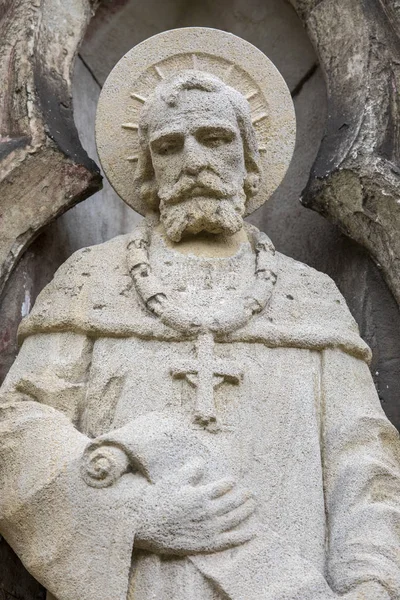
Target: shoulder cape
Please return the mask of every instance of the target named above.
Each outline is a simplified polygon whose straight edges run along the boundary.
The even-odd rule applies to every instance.
[[[127,234],[100,245],[82,249],[73,254],[59,269],[50,283],[39,295],[32,311],[22,322],[19,329],[20,341],[30,335],[38,333],[72,331],[94,337],[127,337],[134,336],[171,341],[178,341],[184,339],[182,334],[166,326],[143,306],[136,292],[128,269],[127,248],[133,234]],[[337,347],[368,362],[372,353],[366,343],[360,338],[358,328],[334,282],[326,275],[277,252],[277,280],[270,302],[263,312],[252,318],[246,326],[218,341],[227,342],[259,342],[271,347],[294,347],[316,350]]]

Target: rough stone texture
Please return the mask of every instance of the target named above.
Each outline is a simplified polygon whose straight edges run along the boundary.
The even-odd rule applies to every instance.
[[[58,221],[58,229],[63,236],[62,246],[68,256],[81,247],[103,242],[117,235],[131,231],[140,220],[140,216],[129,208],[113,190],[107,179],[103,179],[103,188],[84,202],[77,205],[63,215]],[[90,157],[99,165],[96,148],[95,137],[95,115],[100,91],[100,87],[79,57],[75,63],[73,94],[74,112],[75,122],[82,145]]]
[[[26,571],[18,558],[10,549],[2,539],[0,545],[0,600],[15,600],[15,598],[22,599],[28,598],[31,600],[45,600],[45,591],[35,579]]]
[[[103,87],[98,106],[96,125],[99,156],[112,184],[123,200],[140,213],[145,214],[149,207],[141,201],[140,177],[139,189],[135,173],[145,169],[138,160],[145,127],[139,123],[143,102],[151,97],[160,81],[176,77],[178,73],[193,71],[192,77],[198,79],[203,71],[210,74],[239,92],[248,102],[246,109],[239,107],[241,101],[227,98],[230,104],[235,104],[237,112],[250,109],[252,127],[244,120],[243,126],[248,130],[247,142],[250,147],[255,143],[250,138],[250,130],[254,130],[254,134],[258,143],[260,169],[269,174],[256,183],[260,193],[247,198],[245,214],[252,214],[263,202],[258,198],[268,199],[282,181],[292,157],[296,133],[293,105],[287,85],[274,65],[258,48],[227,32],[223,33],[219,45],[215,39],[214,29],[206,28],[187,27],[161,33],[143,42],[127,53],[113,70]],[[202,85],[188,80],[184,85]]]
[[[320,108],[326,87],[319,69],[294,98],[298,130],[294,157],[284,182],[270,201],[248,219],[254,224],[266,231],[279,251],[330,275],[337,284],[360,328],[361,334],[373,351],[371,370],[385,411],[396,426],[400,429],[400,406],[398,398],[400,363],[400,338],[398,334],[400,319],[398,307],[383,279],[382,274],[362,247],[339,233],[337,228],[317,213],[306,209],[299,203],[299,194],[306,185],[309,175],[309,170],[316,156],[324,127],[324,111]]]
[[[400,47],[400,30],[399,11],[396,3],[385,1],[352,2],[331,0],[315,1],[292,0],[292,3],[302,17],[316,50],[327,81],[329,104],[327,128],[306,189],[302,199],[304,205],[318,211],[340,227],[342,231],[366,247],[383,270],[386,279],[398,303],[400,302],[400,249],[398,232],[400,224],[399,187],[400,162],[398,138],[399,120],[398,99]]]
[[[71,209],[49,225],[23,256],[11,276],[3,294],[0,307],[0,381],[4,379],[17,353],[17,346],[16,332],[21,318],[29,312],[38,294],[51,279],[58,267],[75,251],[83,246],[100,243],[117,235],[131,230],[140,219],[114,192],[107,180],[103,180],[103,189]],[[81,144],[90,157],[98,163],[94,135],[95,110],[100,89],[80,59],[75,64],[74,107],[74,117]]]
[[[1,115],[0,130],[0,228],[0,294],[16,263],[28,245],[43,227],[61,213],[99,188],[100,180],[98,169],[83,150],[73,121],[71,102],[71,71],[77,48],[92,13],[91,4],[88,0],[55,1],[49,0],[26,2],[22,0],[12,1],[6,0],[1,7],[0,75],[2,83],[0,94]]]
[[[200,347],[191,337],[166,327],[146,310],[126,280],[139,257],[131,252],[141,231],[74,256],[39,301],[30,318],[30,335],[2,390],[20,415],[3,409],[3,441],[12,435],[20,454],[5,464],[21,464],[26,444],[35,455],[34,481],[38,489],[33,505],[29,500],[29,519],[35,519],[36,536],[27,546],[23,527],[17,529],[11,513],[7,521],[7,536],[38,578],[60,598],[108,598],[110,584],[115,598],[123,597],[131,554],[128,537],[136,530],[135,598],[175,598],[182,595],[180,569],[185,568],[186,586],[197,599],[220,597],[182,557],[162,562],[154,552],[154,543],[171,547],[171,537],[183,545],[174,551],[182,554],[186,543],[203,539],[197,523],[193,537],[189,515],[199,518],[189,500],[171,496],[171,486],[178,487],[198,478],[198,467],[175,473],[184,458],[205,457],[204,480],[231,472],[240,485],[255,490],[262,523],[284,535],[281,540],[269,532],[240,549],[236,558],[214,555],[210,561],[194,556],[189,560],[232,598],[248,598],[249,588],[246,564],[257,565],[258,580],[252,582],[252,598],[335,598],[318,573],[324,561],[325,536],[324,529],[325,509],[321,491],[319,432],[315,403],[320,407],[319,418],[327,425],[324,466],[338,462],[340,490],[334,475],[326,490],[332,489],[332,515],[343,510],[353,526],[359,510],[364,538],[370,529],[384,532],[384,544],[389,540],[387,528],[366,517],[372,508],[351,500],[356,482],[365,487],[365,463],[375,472],[373,455],[379,456],[380,469],[389,460],[386,454],[396,450],[398,440],[381,411],[367,367],[356,355],[365,356],[365,346],[356,334],[356,327],[330,279],[284,257],[266,252],[278,276],[269,309],[232,336],[231,343],[215,343],[202,357]],[[181,298],[184,285],[192,286],[189,306],[195,315],[213,315],[220,296],[234,299],[244,293],[254,271],[253,251],[247,242],[231,258],[198,258],[169,249],[156,233],[150,247],[150,265],[164,287]],[[215,387],[216,419],[193,425],[201,389],[183,378],[171,379],[170,369],[185,371],[188,354],[198,361],[199,377],[204,359],[212,364],[219,359],[230,379]],[[130,506],[125,485],[114,488],[116,477],[111,472],[122,450],[132,457],[152,484],[128,474],[121,478],[135,496],[139,493],[147,504]],[[40,534],[49,517],[37,508],[51,502],[52,524],[59,511],[66,514],[65,487],[73,489],[76,506],[69,507],[66,525],[61,521],[55,535],[47,530],[45,545]],[[360,580],[360,572],[331,559],[331,578],[338,590],[345,590],[350,579]],[[97,574],[104,571],[103,545],[110,543],[119,550],[119,579],[111,567],[104,582]],[[85,490],[79,481],[79,459],[89,441],[84,467],[101,486]],[[38,453],[19,420],[36,410],[29,436],[46,438],[45,453]],[[87,516],[99,511],[96,498],[105,504],[106,512],[101,515],[101,530],[105,533],[99,549],[99,530],[90,530]],[[52,468],[67,468],[68,480],[49,480],[46,452],[50,446]],[[87,329],[94,327],[100,335],[93,348],[77,321],[87,315]],[[339,440],[353,449],[353,468],[347,477]],[[366,600],[395,597],[372,585],[364,589]],[[56,552],[61,538],[63,559],[49,569],[48,553]],[[163,527],[147,510],[163,501]],[[282,550],[286,534],[291,548],[299,544],[304,559]],[[97,558],[88,569],[82,549],[81,531],[85,533],[85,550]],[[242,383],[234,383],[230,363],[245,373]],[[180,538],[173,535],[176,520],[187,525]],[[368,436],[370,418],[376,423],[378,438]],[[19,394],[26,394],[43,402],[18,402]],[[75,544],[66,553],[64,536],[69,532]],[[12,497],[13,511],[24,498],[24,489],[18,486],[21,498]],[[63,412],[90,438],[78,433],[59,411]],[[73,578],[78,563],[85,576],[77,583]],[[121,325],[132,330],[121,337],[109,337],[107,331],[121,336]],[[263,575],[269,579],[269,595],[261,588]],[[149,409],[173,415],[177,422],[157,413],[154,419]],[[385,480],[397,487],[393,472],[386,472]],[[338,540],[337,557],[349,552]],[[122,270],[121,258],[130,247],[130,256]],[[149,531],[140,522],[140,516],[155,527]],[[347,431],[344,439],[334,433],[339,426]],[[310,345],[317,349],[326,346],[337,349],[309,352]],[[339,517],[342,536],[348,525]],[[377,439],[387,439],[386,450],[382,449]],[[279,327],[287,339],[275,338]],[[10,494],[17,484],[7,479]],[[349,497],[342,492],[348,485],[353,489]],[[274,483],[274,495],[263,480]],[[314,385],[320,376],[324,391]],[[170,584],[169,591],[153,586]],[[306,338],[301,332],[308,318]],[[98,307],[97,292],[105,306]],[[374,569],[374,579],[383,576]],[[64,330],[81,330],[79,335]],[[81,303],[86,297],[92,306]],[[117,522],[125,526],[115,531]],[[129,526],[128,515],[135,517]]]
[[[189,5],[173,1],[160,4],[154,0],[143,3],[133,2],[106,3],[99,9],[90,25],[82,50],[83,57],[98,81],[102,84],[117,60],[135,44],[161,30],[174,27],[201,25],[225,29],[243,37],[264,51],[282,73],[294,97],[298,131],[296,148],[290,169],[283,183],[272,199],[251,217],[250,221],[268,233],[278,250],[329,274],[336,281],[360,327],[362,336],[374,350],[372,371],[383,405],[395,424],[400,428],[400,406],[398,400],[398,374],[400,370],[400,341],[397,333],[400,327],[400,315],[395,302],[383,280],[380,272],[362,248],[347,239],[325,219],[301,206],[298,200],[306,184],[324,132],[326,117],[326,87],[316,57],[296,15],[287,2],[280,0],[212,3],[192,0]],[[329,26],[323,38],[328,49],[332,33],[337,30]],[[349,10],[355,3],[349,3],[343,10]],[[350,42],[346,48],[353,48]]]
[[[154,2],[115,2],[102,4],[96,13],[81,49],[85,64],[78,60],[74,80],[74,116],[82,143],[91,158],[97,161],[94,140],[94,115],[101,83],[119,58],[136,43],[164,28],[193,25],[202,25],[221,28],[237,33],[262,49],[278,68],[293,91],[300,89],[304,76],[315,69],[315,55],[295,12],[288,4],[279,0],[253,0],[244,4],[238,1],[234,5],[220,4],[218,8],[211,3],[205,6],[203,2],[191,2],[189,7],[172,1],[163,3]],[[29,293],[29,304],[33,305],[37,293],[48,281],[51,274],[74,250],[89,244],[100,243],[118,234],[129,231],[140,218],[115,195],[106,182],[104,189],[58,218],[56,222],[46,227],[41,239],[30,248],[29,258],[23,260],[18,273],[11,279],[0,307],[0,322],[5,323],[0,356],[0,379],[4,378],[17,352],[16,331],[26,303],[26,294]],[[302,128],[302,148],[295,154],[294,164],[300,160],[305,176],[293,182],[290,198],[279,194],[276,199],[297,215],[297,201],[313,158],[314,144],[318,144],[325,117],[325,105],[324,88],[308,89],[305,104],[316,101],[316,112]],[[285,232],[282,220],[270,223],[270,230]],[[323,245],[316,250],[320,256],[323,252]],[[309,157],[309,163],[303,162],[303,156]],[[46,265],[45,274],[41,268],[42,263]],[[304,210],[304,214],[313,214]]]
[[[248,224],[232,234],[229,213],[208,210],[211,198],[216,208],[224,207],[223,187],[229,185],[236,195],[240,183],[245,198],[246,174],[251,175],[246,126],[239,128],[241,115],[229,106],[232,96],[228,88],[182,89],[167,81],[159,85],[160,94],[144,103],[150,145],[141,144],[139,162],[150,153],[154,172],[153,192],[170,206],[191,217],[184,224],[182,241],[175,243],[157,210],[131,233],[73,254],[43,291],[19,331],[24,344],[1,389],[0,418],[0,530],[34,576],[59,600],[139,600],[156,599],[243,600],[396,600],[400,593],[399,534],[396,526],[400,509],[400,443],[398,433],[384,415],[367,364],[371,354],[331,278],[279,253],[266,235]],[[184,83],[202,82],[191,74],[182,76]],[[169,92],[176,91],[176,103],[168,104]],[[190,181],[183,193],[175,183]],[[218,215],[220,231],[214,231]]]
[[[363,337],[373,349],[372,371],[383,406],[393,422],[400,426],[400,411],[398,399],[398,376],[400,365],[399,313],[395,302],[384,283],[381,274],[361,247],[339,234],[336,228],[316,213],[303,208],[297,200],[305,184],[324,129],[326,109],[325,88],[313,49],[294,11],[282,0],[260,0],[211,3],[202,1],[180,2],[123,2],[104,2],[93,21],[81,51],[90,72],[82,63],[78,62],[74,84],[75,93],[74,119],[80,118],[78,128],[81,140],[90,137],[94,146],[94,110],[100,88],[95,79],[102,83],[118,59],[137,42],[159,31],[173,27],[201,25],[222,28],[242,36],[262,49],[281,71],[294,95],[298,128],[298,140],[292,165],[283,185],[267,205],[253,215],[252,221],[269,234],[278,250],[328,273],[337,283],[360,327]],[[137,216],[110,191],[105,198],[103,190],[58,218],[54,224],[46,227],[44,232],[25,254],[7,288],[7,298],[2,301],[0,317],[2,340],[0,379],[6,374],[16,354],[15,332],[23,310],[34,302],[37,294],[51,278],[57,267],[75,250],[88,244],[99,243],[117,234],[129,231]],[[18,560],[11,556],[2,541],[0,567],[1,594],[26,599],[37,598],[37,587],[20,570],[8,568],[9,564],[18,565]],[[7,329],[2,327],[7,317]]]
[[[103,2],[89,26],[81,53],[96,79],[101,85],[120,58],[134,46],[158,32],[175,28],[199,26],[218,28],[230,32],[247,40],[263,51],[283,75],[290,89],[294,88],[315,64],[315,54],[311,44],[301,27],[296,13],[285,0],[249,0],[245,2],[238,0],[222,0],[216,4],[210,1],[193,0],[189,3],[183,1],[167,0],[161,3],[157,0],[149,0],[145,2],[131,2],[123,0],[116,2]]]

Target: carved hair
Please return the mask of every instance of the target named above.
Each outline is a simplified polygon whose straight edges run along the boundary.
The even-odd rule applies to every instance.
[[[231,105],[235,113],[242,140],[245,163],[247,174],[244,184],[244,188],[247,199],[256,195],[258,191],[261,174],[257,141],[251,118],[250,107],[244,96],[214,75],[201,71],[187,70],[161,82],[156,88],[154,93],[146,102],[141,112],[139,126],[139,144],[138,163],[135,178],[135,182],[138,192],[149,207],[155,209],[158,205],[157,189],[149,145],[148,133],[151,108],[155,102],[160,100],[171,106],[176,106],[179,101],[179,96],[182,91],[191,90],[199,90],[209,93],[217,93],[224,94]]]

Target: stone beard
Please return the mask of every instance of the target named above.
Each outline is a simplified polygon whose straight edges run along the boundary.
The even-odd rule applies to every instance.
[[[211,75],[200,72],[189,71],[161,84],[143,109],[139,125],[141,152],[139,156],[137,179],[138,187],[147,203],[159,209],[161,222],[169,238],[178,243],[183,235],[192,235],[204,231],[214,234],[224,233],[231,235],[242,229],[246,200],[257,193],[260,175],[256,137],[252,126],[249,106],[239,93]]]
[[[311,600],[397,600],[400,596],[399,558],[400,448],[397,432],[383,414],[367,364],[371,354],[334,283],[325,275],[278,253],[266,235],[242,222],[248,199],[257,192],[260,174],[256,141],[246,100],[215,77],[191,70],[161,83],[143,110],[139,129],[141,146],[136,184],[154,214],[160,211],[160,224],[149,218],[133,232],[98,246],[78,251],[61,267],[19,329],[23,346],[2,388],[0,408],[0,531],[27,567],[57,600]]]

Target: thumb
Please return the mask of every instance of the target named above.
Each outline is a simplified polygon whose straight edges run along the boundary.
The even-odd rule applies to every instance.
[[[189,461],[182,467],[176,471],[173,478],[182,486],[185,485],[190,485],[194,486],[200,482],[204,475],[204,470],[205,464],[203,459],[199,458],[196,458]]]

